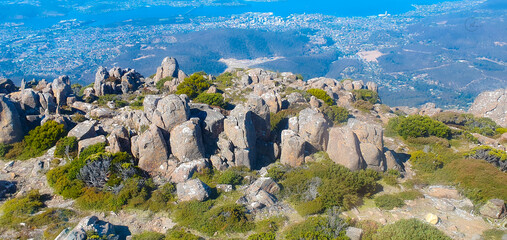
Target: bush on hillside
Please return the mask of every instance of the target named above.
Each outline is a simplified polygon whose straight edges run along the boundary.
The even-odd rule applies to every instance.
[[[239,185],[241,184],[243,180],[243,176],[234,170],[232,169],[228,169],[220,174],[217,181],[220,184],[229,184],[234,186],[235,185]]]
[[[329,106],[327,107],[323,107],[322,109],[325,115],[332,121],[337,124],[340,123],[345,122],[348,120],[349,116],[349,111],[345,108],[337,106]]]
[[[507,161],[507,153],[504,151],[493,148],[492,147],[483,145],[484,146],[479,146],[474,148],[470,151],[465,154],[465,157],[468,158],[482,159],[487,161],[488,162],[492,162]]]
[[[190,99],[194,99],[195,98],[200,94],[202,93],[210,87],[210,83],[205,79],[203,75],[195,73],[189,77],[185,78],[185,80],[177,86],[177,89],[176,94],[186,94]]]
[[[446,124],[452,125],[463,129],[472,132],[487,136],[492,136],[498,133],[495,131],[500,128],[494,121],[489,118],[482,118],[476,117],[472,114],[468,114],[452,112],[443,112],[435,115],[433,118]]]
[[[353,90],[352,92],[356,101],[362,100],[368,102],[372,104],[378,103],[379,100],[378,93],[371,90],[363,89],[359,89],[357,90]]]
[[[292,240],[310,239],[337,240],[342,240],[349,239],[345,234],[345,229],[347,225],[344,220],[339,218],[339,212],[336,208],[331,209],[327,213],[327,217],[322,216],[318,216],[310,217],[303,222],[294,225],[289,228],[286,233],[285,239]]]
[[[73,137],[64,137],[59,140],[56,144],[56,148],[55,151],[54,156],[60,158],[66,157],[70,157],[74,158],[77,156],[78,144],[77,138],[72,136]]]
[[[364,112],[367,112],[373,110],[374,106],[374,105],[367,101],[363,100],[358,100],[354,102],[353,105],[355,108]]]
[[[45,151],[54,146],[58,140],[66,135],[66,131],[63,124],[58,124],[57,122],[50,120],[45,123],[41,126],[39,126],[29,132],[29,134],[24,138],[27,148],[26,153],[31,152],[30,156],[36,156],[44,151]]]
[[[166,240],[200,240],[204,238],[202,238],[191,233],[181,228],[175,227],[167,232],[165,239]]]
[[[389,128],[397,130],[397,133],[405,139],[409,137],[413,137],[413,138],[434,136],[448,139],[451,135],[451,129],[441,122],[431,119],[430,117],[417,115],[411,115],[407,117],[399,117],[398,116],[399,120],[390,120],[390,123],[388,124]],[[393,126],[397,122],[397,126]]]
[[[320,89],[310,89],[306,92],[312,95],[321,100],[329,106],[330,106],[334,105],[334,101],[324,90]]]
[[[435,227],[428,224],[424,223],[419,220],[415,219],[403,219],[391,224],[387,225],[379,229],[373,237],[374,240],[382,240],[386,239],[399,240],[404,240],[408,239],[415,240],[425,240],[429,239],[436,240],[449,240],[451,239],[442,232]]]
[[[38,190],[32,190],[27,194],[21,197],[14,198],[7,201],[0,207],[2,214],[0,217],[0,228],[5,227],[14,226],[18,224],[23,220],[30,215],[35,213],[43,207],[42,196],[40,195]]]
[[[413,165],[416,170],[421,171],[428,173],[434,172],[434,171],[443,167],[444,165],[444,160],[438,155],[436,153],[430,152],[427,153],[423,151],[416,151],[411,154],[411,156],[409,160]]]
[[[385,194],[375,198],[375,205],[380,208],[386,210],[391,210],[395,208],[396,207],[401,207],[405,205],[403,200],[394,195],[389,194]]]
[[[271,232],[266,232],[268,233],[258,233],[250,235],[249,235],[247,240],[276,240],[276,234]]]
[[[170,77],[166,77],[159,80],[155,85],[158,90],[163,90],[165,88],[164,85],[166,82],[174,80],[173,79],[173,78],[169,76]]]
[[[216,77],[216,78],[214,82],[216,83],[217,87],[223,91],[226,88],[231,87],[233,84],[233,80],[232,82],[233,76],[233,74],[229,72],[225,72]]]
[[[217,106],[223,108],[227,107],[227,103],[224,99],[221,93],[206,93],[204,92],[200,94],[194,99],[195,102],[209,104],[207,105],[213,106]]]

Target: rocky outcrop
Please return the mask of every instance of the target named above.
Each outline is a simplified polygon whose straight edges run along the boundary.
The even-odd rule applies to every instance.
[[[106,81],[109,77],[109,73],[106,68],[102,67],[99,67],[96,73],[95,78],[94,85],[94,89],[95,95],[100,96],[102,96],[110,92],[112,92],[111,91],[105,83]]]
[[[69,131],[67,136],[72,137],[76,137],[78,141],[81,140],[94,137],[97,136],[95,129],[95,127],[97,123],[97,121],[93,120],[88,120],[78,124],[72,129]]]
[[[85,139],[78,142],[78,153],[79,153],[86,148],[93,145],[100,143],[107,143],[107,140],[105,136],[104,135],[100,135],[95,137]]]
[[[331,160],[336,163],[344,166],[354,171],[366,168],[366,163],[361,153],[360,147],[360,143],[358,139],[356,134],[350,129],[345,127],[335,127],[330,130],[329,135],[329,142],[327,148],[327,152]]]
[[[193,103],[195,104],[190,104],[190,113],[191,117],[195,117],[200,119],[200,123],[203,142],[205,149],[206,154],[210,155],[214,154],[217,149],[217,143],[219,135],[224,131],[224,121],[225,117],[221,114],[219,110],[214,109],[205,104],[197,104]]]
[[[142,169],[148,172],[152,173],[156,173],[162,171],[166,169],[167,162],[169,154],[169,151],[161,129],[154,125],[150,125],[149,129],[140,135],[132,137],[131,144],[132,148],[131,151],[134,156],[139,159],[138,166]]]
[[[69,76],[61,76],[58,78],[53,80],[53,81],[51,85],[54,97],[56,101],[57,106],[61,106],[66,105],[68,96],[73,93],[71,88]]]
[[[182,162],[185,162],[205,157],[204,156],[204,146],[202,140],[201,130],[198,118],[193,118],[173,128],[170,133],[170,143],[172,154],[176,157]]]
[[[310,108],[306,108],[299,113],[298,124],[299,126],[298,135],[308,143],[306,147],[309,152],[321,151],[326,149],[328,140],[328,128],[329,126],[323,114],[318,112],[315,110]]]
[[[255,128],[256,135],[257,139],[261,139],[265,141],[269,140],[271,128],[270,130],[270,108],[262,98],[257,96],[249,96],[246,106],[252,111],[252,121]]]
[[[292,130],[283,130],[281,134],[281,150],[280,163],[288,165],[295,167],[302,165],[304,163],[305,151],[305,141],[300,137]]]
[[[157,126],[163,130],[169,133],[172,129],[174,127],[188,120],[190,115],[190,111],[188,103],[188,99],[185,94],[180,96],[176,95],[169,95],[157,101],[157,106],[151,118],[152,122]]]
[[[207,160],[203,158],[204,159],[199,159],[188,162],[183,163],[178,166],[171,174],[170,178],[172,182],[177,183],[181,183],[186,181],[192,177],[195,172],[203,172],[204,169],[208,167],[208,165],[209,165]]]
[[[13,82],[9,79],[0,79],[0,94],[8,94],[17,91],[17,88]]]
[[[252,112],[246,107],[240,104],[235,107],[224,121],[224,131],[228,140],[230,140],[234,147],[234,160],[235,166],[245,166],[249,168],[254,168],[256,156],[255,154],[256,132],[252,117]]]
[[[108,144],[110,145],[106,147],[107,151],[112,153],[125,152],[130,152],[131,147],[130,140],[130,134],[128,130],[124,127],[122,126],[115,126],[112,132],[108,135],[107,140]]]
[[[245,189],[245,195],[238,199],[236,203],[244,205],[251,211],[257,210],[265,207],[269,207],[274,205],[278,201],[274,195],[280,191],[280,186],[270,178],[265,177],[261,177]]]
[[[141,74],[140,74],[133,69],[128,68],[124,70],[118,67],[113,68],[109,71],[105,68],[101,66],[98,69],[95,76],[95,80],[93,89],[96,96],[102,96],[108,94],[123,94],[137,90],[137,89],[144,79]]]
[[[190,201],[192,200],[203,201],[209,198],[210,194],[210,190],[209,186],[208,186],[200,180],[198,179],[192,179],[181,183],[179,183],[176,185],[178,200],[181,201]]]
[[[157,71],[154,77],[154,81],[157,82],[161,79],[168,77],[177,78],[178,78],[179,72],[179,66],[177,60],[174,58],[167,57],[163,59],[163,60],[160,67],[157,68]]]
[[[90,216],[84,218],[79,222],[77,226],[70,231],[66,229],[59,234],[54,240],[82,240],[91,239],[92,236],[88,236],[88,234],[92,233],[95,235],[107,237],[108,240],[116,240],[123,239],[127,236],[119,236],[121,235],[115,231],[115,226],[108,222],[102,221],[98,217],[94,216]]]
[[[484,216],[496,219],[500,219],[506,216],[507,212],[506,211],[505,203],[503,200],[499,199],[490,199],[485,205],[480,208],[480,213]]]
[[[22,127],[20,116],[14,104],[10,99],[6,97],[2,94],[0,94],[0,144],[9,144],[21,141],[24,135],[23,126]]]
[[[500,89],[493,91],[483,92],[477,96],[473,103],[468,112],[480,117],[486,117],[490,118],[503,127],[507,127],[507,89]]]

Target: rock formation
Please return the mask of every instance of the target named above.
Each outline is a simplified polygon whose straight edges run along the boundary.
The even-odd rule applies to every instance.
[[[20,116],[15,106],[10,99],[6,97],[2,94],[0,94],[0,144],[9,144],[14,143],[20,141],[24,137],[23,127],[21,123]]]
[[[499,89],[495,91],[490,91],[484,92],[478,95],[471,106],[468,112],[480,117],[487,117],[492,119],[498,124],[504,127],[507,127],[507,89]]]

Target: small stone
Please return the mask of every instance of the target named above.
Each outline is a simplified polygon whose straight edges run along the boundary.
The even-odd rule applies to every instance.
[[[436,225],[439,221],[439,217],[434,214],[430,213],[428,213],[425,217],[426,222],[431,223],[429,224]]]

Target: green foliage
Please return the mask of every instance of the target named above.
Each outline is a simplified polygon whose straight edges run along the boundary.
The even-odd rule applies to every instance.
[[[258,233],[250,235],[247,240],[276,240],[276,234],[271,232],[266,232],[268,233]]]
[[[324,106],[322,110],[323,110],[324,114],[332,121],[337,124],[340,123],[345,122],[348,120],[349,116],[349,111],[345,108],[341,107],[334,105],[336,106]]]
[[[30,215],[35,213],[44,206],[43,205],[42,198],[38,190],[31,190],[29,193],[21,197],[16,198],[8,200],[2,205],[0,209],[2,213],[0,217],[0,226],[6,226],[4,227],[14,226],[18,224],[25,219]]]
[[[491,229],[483,231],[482,235],[482,239],[487,240],[501,240],[504,235],[507,234],[507,232],[506,230],[494,229]]]
[[[339,218],[339,212],[334,209],[327,212],[327,217],[321,216],[316,216],[310,217],[303,222],[296,224],[289,228],[286,234],[285,239],[290,240],[315,240],[313,239],[322,240],[342,240],[349,239],[345,234],[345,230],[346,224],[343,220]]]
[[[377,103],[379,101],[378,94],[378,93],[371,90],[364,89],[361,89],[357,90],[353,90],[352,92],[356,100],[357,101],[362,100],[370,103],[373,104]]]
[[[472,132],[478,133],[482,135],[488,136],[492,136],[496,134],[496,129],[501,128],[494,121],[489,118],[480,118],[476,117],[471,114],[467,114],[452,112],[443,112],[435,115],[433,118],[446,124],[452,125],[463,129]]]
[[[157,232],[145,231],[139,234],[136,234],[132,236],[132,240],[163,240],[165,239],[165,235]]]
[[[251,220],[244,207],[236,204],[228,204],[220,206],[213,206],[215,202],[210,200],[205,202],[191,201],[178,204],[173,212],[175,221],[184,226],[186,226],[207,234],[211,235],[217,232],[245,232],[251,230],[253,227]]]
[[[267,174],[266,176],[271,178],[276,182],[278,182],[284,179],[284,174],[285,176],[286,170],[282,167],[284,166],[276,165],[267,170]]]
[[[285,109],[280,111],[276,113],[270,113],[270,121],[271,131],[274,132],[278,132],[282,130],[288,123],[288,119],[291,117],[297,116],[301,109],[297,108],[288,108],[290,109]]]
[[[470,151],[465,154],[465,157],[469,158],[482,159],[487,160],[485,161],[491,162],[506,161],[507,159],[507,153],[504,151],[493,148],[489,146],[482,145],[474,148]]]
[[[77,138],[72,136],[73,137],[64,137],[59,140],[56,144],[56,147],[54,155],[59,158],[67,157],[67,154],[71,157],[73,158],[77,156],[78,145],[77,142]]]
[[[176,198],[175,193],[176,189],[174,184],[170,183],[166,183],[158,188],[158,189],[152,192],[151,197],[147,202],[146,204],[148,209],[154,212],[157,212],[166,210],[170,209],[171,205],[171,202],[175,201]]]
[[[428,137],[419,137],[417,138],[409,137],[406,139],[408,143],[415,145],[431,145],[435,146],[436,145],[447,148],[451,146],[450,145],[449,140],[448,140],[444,138],[440,138],[435,136],[432,136]]]
[[[389,185],[394,186],[397,184],[397,179],[400,175],[399,171],[392,169],[391,169],[384,173],[383,179],[385,183]]]
[[[173,79],[173,78],[169,76],[170,77],[166,77],[159,80],[155,85],[158,90],[163,90],[164,88],[164,84],[169,81],[172,81]]]
[[[243,176],[236,171],[232,169],[228,169],[220,174],[217,180],[218,183],[221,184],[229,184],[234,186],[235,185],[239,185],[241,184],[243,180]]]
[[[41,126],[39,126],[29,132],[29,133],[24,139],[27,148],[24,152],[24,154],[34,157],[39,155],[53,146],[54,146],[59,139],[65,136],[66,132],[63,124],[58,124],[57,122],[50,120],[45,123]]]
[[[303,78],[302,74],[296,74],[296,79],[300,80],[304,80],[304,76]]]
[[[451,129],[441,122],[431,119],[430,117],[417,115],[411,115],[407,117],[398,117],[398,120],[391,120],[388,124],[388,128],[391,129],[396,130],[399,135],[406,139],[409,137],[413,137],[413,138],[434,136],[448,139],[451,135]],[[398,123],[396,127],[394,123]]]
[[[113,101],[115,105],[116,108],[119,108],[124,107],[128,105],[128,102],[124,100],[123,100],[121,95],[111,94],[105,94],[107,95],[100,96],[98,97],[97,102],[98,104],[102,106],[106,106],[108,102]]]
[[[500,127],[496,129],[496,133],[498,134],[502,134],[507,133],[507,128],[504,128]]]
[[[298,168],[284,174],[285,179],[281,183],[284,189],[283,191],[284,195],[290,201],[297,205],[319,199],[324,209],[336,206],[342,207],[344,209],[349,209],[358,204],[362,196],[369,196],[374,193],[377,187],[376,181],[380,179],[380,175],[376,172],[371,170],[364,170],[353,172],[343,166],[335,164],[328,159],[320,162],[311,163],[305,168]],[[318,206],[318,202],[313,202],[313,207]]]
[[[4,144],[0,144],[0,158],[3,158],[9,151],[12,147],[11,145]]]
[[[274,233],[281,229],[283,225],[288,219],[287,217],[277,216],[273,217],[256,222],[255,230],[259,233],[265,233],[270,232]]]
[[[134,99],[137,99],[131,103],[130,104],[129,106],[134,109],[144,110],[143,109],[144,96],[138,96]]]
[[[330,106],[334,105],[334,101],[324,90],[320,89],[310,89],[306,91],[308,93],[323,101],[325,103]]]
[[[370,102],[363,100],[356,100],[353,105],[355,108],[364,112],[368,112],[372,110],[373,110],[374,106]]]
[[[165,240],[200,240],[204,238],[202,238],[184,230],[185,229],[179,228],[172,228],[174,229],[170,230],[167,232]]]
[[[208,93],[204,92],[200,94],[194,99],[195,102],[204,103],[213,106],[217,106],[223,108],[227,107],[227,103],[224,99],[221,93]]]
[[[189,77],[185,78],[185,80],[177,86],[177,89],[176,94],[185,94],[191,99],[193,99],[206,90],[210,87],[210,83],[201,75],[195,73]]]
[[[383,209],[387,210],[391,210],[396,207],[401,207],[405,205],[403,200],[394,195],[390,194],[385,194],[375,198],[375,205],[380,208]]]
[[[444,165],[444,160],[440,156],[433,152],[429,152],[427,153],[423,151],[416,151],[411,154],[410,161],[413,164],[414,168],[420,171],[428,173],[434,172],[434,171],[443,167]]]
[[[415,219],[404,219],[396,222],[383,227],[379,229],[377,233],[373,237],[374,240],[382,240],[386,239],[399,240],[404,240],[408,239],[415,240],[425,240],[429,239],[436,240],[450,240],[450,238],[436,228],[428,224],[424,223],[419,220]]]
[[[214,82],[217,86],[217,87],[223,91],[226,88],[231,87],[233,84],[233,80],[232,82],[233,76],[233,74],[229,72],[225,72],[216,77],[216,78]]]
[[[424,195],[420,192],[416,190],[410,190],[402,192],[396,194],[396,196],[403,200],[413,200],[424,197],[422,196]]]
[[[86,120],[86,117],[84,115],[77,113],[72,116],[72,120],[77,123],[78,123],[82,122]]]

